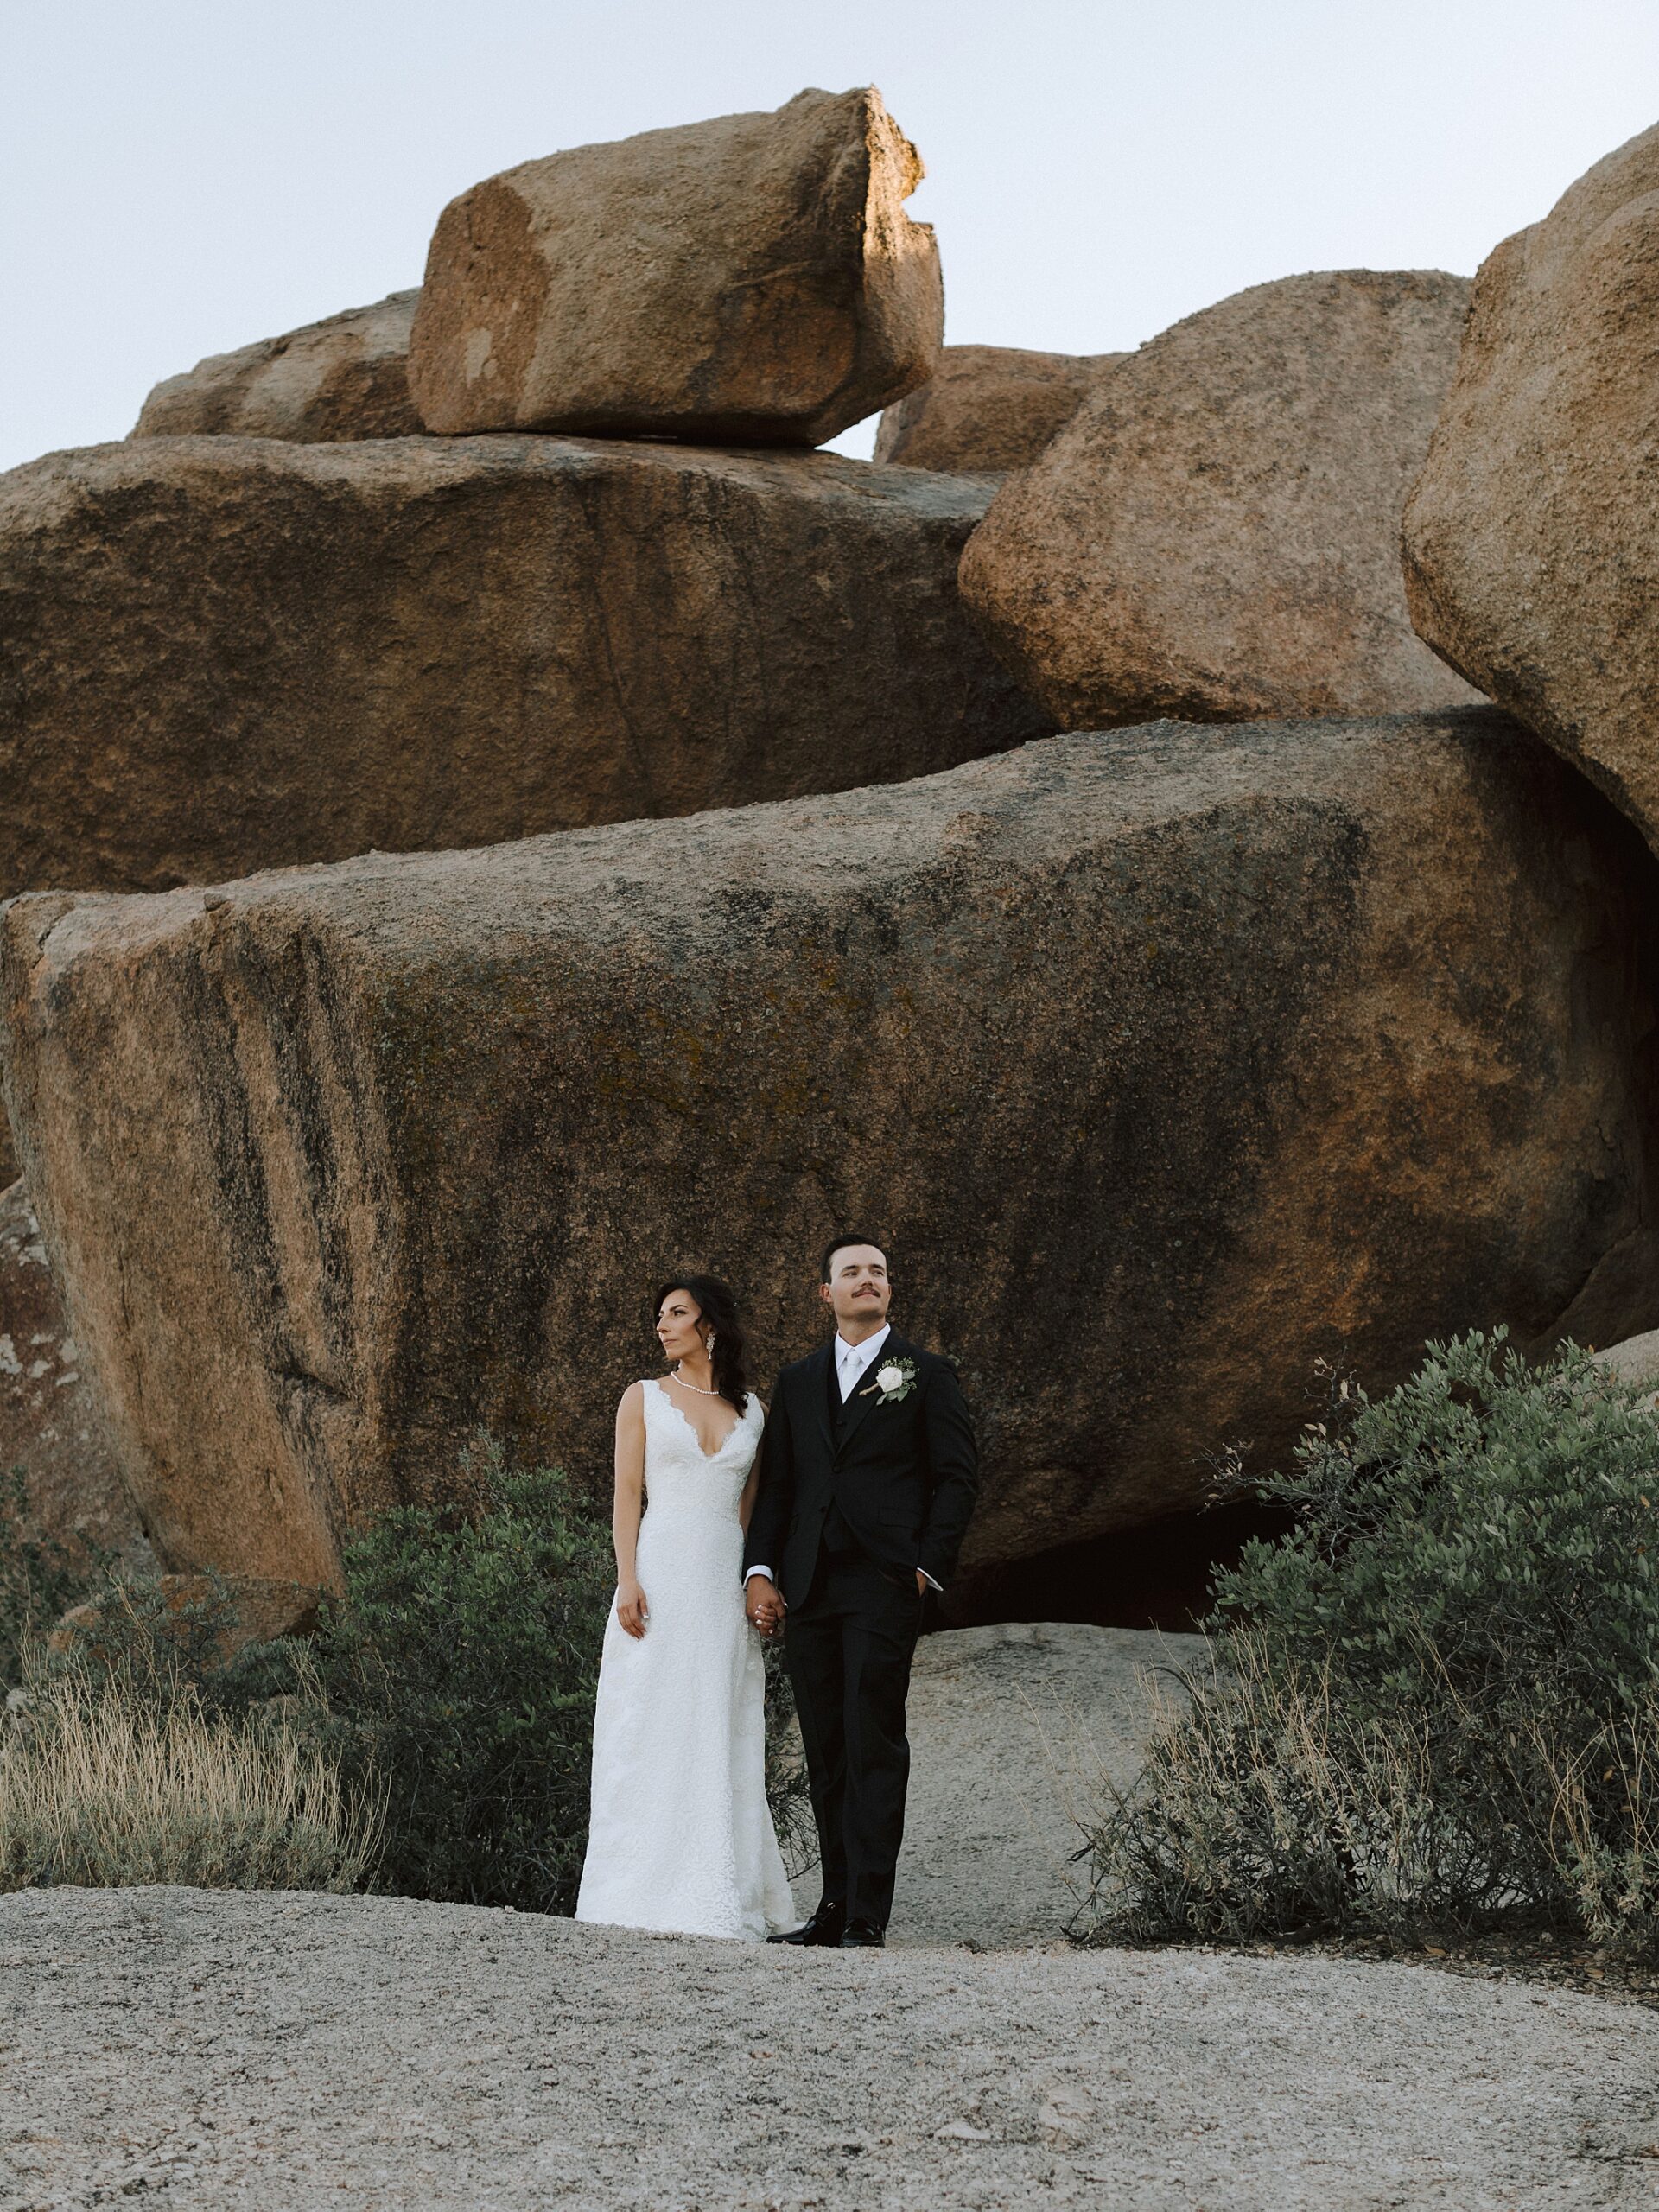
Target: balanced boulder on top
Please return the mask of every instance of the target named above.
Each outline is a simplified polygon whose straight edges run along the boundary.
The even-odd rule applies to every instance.
[[[452,853],[368,858],[152,898],[20,898],[3,912],[8,1080],[43,1227],[132,1489],[166,1566],[327,1581],[342,1528],[393,1498],[449,1491],[477,1432],[607,1492],[616,1395],[657,1358],[648,1298],[673,1266],[709,1264],[739,1285],[751,1313],[758,1382],[823,1336],[812,1259],[831,1226],[866,1223],[887,1241],[906,1330],[962,1360],[988,1471],[964,1573],[1195,1503],[1219,1444],[1248,1437],[1268,1464],[1300,1431],[1316,1356],[1348,1359],[1379,1386],[1410,1370],[1426,1337],[1503,1318],[1530,1340],[1572,1312],[1599,1343],[1652,1325],[1655,1291],[1618,1272],[1652,1186],[1650,860],[1628,823],[1525,731],[1489,709],[1459,715],[1070,736],[910,784]]]
[[[989,346],[944,346],[931,380],[886,410],[876,435],[875,461],[955,473],[1004,472],[1032,465],[1072,416],[1096,373],[1123,356],[1113,353],[1078,356]]]
[[[1096,378],[1075,415],[1033,467],[1006,483],[963,559],[963,592],[1007,659],[1065,728],[1121,724],[1161,714],[1193,721],[1439,709],[1476,698],[1412,633],[1399,569],[1400,516],[1454,367],[1468,289],[1465,280],[1438,273],[1360,271],[1296,276],[1244,291],[1181,322]]]
[[[280,336],[202,360],[193,370],[158,384],[147,397],[131,436],[137,438],[199,435],[256,436],[306,442],[385,438],[419,434],[423,427],[407,391],[408,340],[419,291],[410,289]]]
[[[1655,489],[1659,474],[1659,125],[1608,156],[1573,184],[1546,219],[1503,242],[1482,266],[1455,380],[1404,520],[1408,601],[1419,632],[1444,659],[1511,709],[1591,776],[1659,847],[1659,551]]]
[[[607,435],[654,434],[719,444],[818,444],[928,379],[941,346],[944,298],[933,232],[903,212],[923,165],[872,87],[837,94],[805,90],[777,111],[739,114],[567,151],[526,163],[475,186],[445,208],[432,240],[410,351],[410,386],[425,426],[440,433],[537,428]]]

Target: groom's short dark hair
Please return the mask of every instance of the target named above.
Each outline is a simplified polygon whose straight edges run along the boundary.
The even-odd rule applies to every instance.
[[[881,1252],[885,1262],[887,1255],[886,1247],[880,1239],[859,1232],[850,1232],[836,1236],[825,1246],[821,1262],[821,1281],[827,1285],[831,1278],[831,1264],[836,1255],[840,1249],[851,1246],[868,1245]]]

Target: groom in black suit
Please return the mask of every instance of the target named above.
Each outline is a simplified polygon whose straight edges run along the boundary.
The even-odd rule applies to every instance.
[[[786,1620],[786,1656],[803,1735],[823,1864],[823,1898],[805,1928],[772,1941],[843,1948],[879,1947],[884,1942],[902,1833],[909,1759],[905,1706],[925,1589],[941,1590],[951,1573],[976,1498],[978,1458],[967,1408],[950,1364],[893,1333],[887,1320],[892,1291],[883,1249],[861,1236],[836,1238],[823,1255],[821,1294],[837,1327],[830,1345],[781,1370],[772,1393],[744,1558],[748,1618],[767,1636]]]

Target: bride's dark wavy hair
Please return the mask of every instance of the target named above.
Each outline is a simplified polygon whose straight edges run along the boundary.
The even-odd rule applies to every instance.
[[[746,1370],[747,1342],[734,1293],[724,1281],[711,1275],[687,1272],[671,1278],[657,1290],[652,1310],[653,1325],[667,1297],[675,1290],[685,1292],[698,1306],[702,1319],[714,1331],[715,1343],[711,1363],[713,1383],[720,1395],[732,1403],[741,1417],[746,1411],[750,1390]]]

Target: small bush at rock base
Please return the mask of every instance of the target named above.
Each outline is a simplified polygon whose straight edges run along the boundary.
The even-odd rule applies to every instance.
[[[558,1913],[573,1910],[586,1847],[594,1709],[602,1643],[615,1585],[609,1536],[558,1471],[510,1473],[493,1451],[479,1456],[480,1507],[472,1516],[411,1506],[388,1514],[344,1548],[345,1596],[327,1605],[312,1653],[329,1716],[327,1741],[348,1780],[385,1791],[385,1841],[374,1886],[405,1895]],[[778,1655],[767,1655],[768,1784],[785,1851],[798,1869],[810,1847],[804,1780],[792,1742],[792,1702]],[[260,1660],[249,1653],[241,1675],[257,1680]]]
[[[319,1852],[327,1880],[303,1880],[297,1860],[287,1864],[286,1886],[335,1886],[333,1869],[351,1863],[359,1885],[419,1897],[568,1913],[574,1906],[586,1844],[594,1707],[602,1642],[615,1581],[607,1535],[558,1471],[511,1471],[493,1450],[481,1446],[470,1466],[470,1509],[399,1507],[345,1542],[342,1592],[322,1602],[318,1633],[225,1654],[235,1639],[235,1596],[222,1584],[180,1605],[142,1581],[106,1578],[94,1628],[54,1655],[37,1643],[21,1663],[43,1745],[60,1698],[81,1727],[97,1701],[106,1771],[114,1772],[109,1733],[124,1719],[144,1736],[143,1759],[167,1732],[212,1730],[222,1753],[233,1739],[311,1760],[308,1772],[326,1773],[359,1834],[365,1807],[374,1807],[374,1847]],[[790,1871],[810,1866],[816,1844],[782,1652],[766,1649],[767,1785]],[[250,1816],[245,1882],[237,1880],[218,1811],[194,1842],[175,1833],[171,1862],[220,1866],[225,1886],[259,1886],[275,1849]],[[31,1601],[29,1621],[50,1620],[57,1584]],[[91,1836],[88,1793],[78,1784],[79,1832]],[[181,1872],[101,1878],[207,1880]],[[79,1580],[63,1584],[64,1600],[87,1594]],[[124,1864],[107,1837],[101,1865]],[[111,1802],[111,1822],[130,1827],[129,1815]],[[22,1878],[81,1879],[63,1872]]]
[[[95,1627],[55,1654],[37,1646],[24,1659],[35,1761],[67,1758],[96,1721],[101,1764],[81,1760],[85,1775],[123,1773],[114,1746],[122,1725],[133,1732],[129,1766],[148,1773],[164,1746],[193,1745],[206,1728],[228,1774],[235,1744],[256,1766],[275,1755],[303,1761],[314,1797],[325,1775],[342,1807],[374,1807],[374,1848],[317,1857],[318,1881],[283,1861],[289,1886],[335,1886],[334,1868],[351,1863],[355,1885],[437,1899],[568,1911],[574,1899],[585,1840],[593,1704],[603,1631],[613,1587],[608,1544],[557,1471],[512,1472],[485,1448],[469,1467],[470,1508],[398,1507],[345,1541],[342,1592],[322,1602],[318,1633],[235,1650],[235,1596],[222,1584],[179,1606],[146,1583],[110,1578],[100,1592]],[[181,1815],[168,1847],[175,1863],[215,1864],[222,1886],[262,1885],[279,1858],[251,1814],[241,1876],[211,1791],[197,1837]],[[79,1833],[90,1839],[98,1827],[89,1782],[74,1783]],[[109,1839],[85,1844],[80,1863],[122,1864]],[[106,1810],[110,1830],[131,1828],[125,1796],[116,1790]],[[181,1872],[124,1879],[207,1879]]]
[[[474,1464],[480,1497],[473,1514],[412,1505],[391,1511],[343,1547],[344,1596],[327,1603],[310,1654],[327,1712],[322,1740],[349,1783],[385,1792],[384,1842],[373,1885],[407,1896],[556,1912],[572,1909],[585,1845],[594,1701],[602,1637],[614,1582],[607,1539],[557,1471],[512,1471],[486,1452]],[[261,1656],[249,1652],[238,1672],[244,1681],[259,1680]]]
[[[109,1556],[93,1543],[71,1545],[46,1535],[35,1525],[29,1512],[25,1477],[21,1467],[0,1474],[0,1690],[17,1684],[22,1678],[23,1643],[32,1636],[43,1636],[60,1614],[108,1575]]]
[[[1555,1927],[1648,1955],[1659,1947],[1659,1425],[1641,1396],[1573,1346],[1539,1365],[1522,1360],[1497,1332],[1432,1347],[1416,1376],[1376,1402],[1344,1382],[1297,1449],[1294,1468],[1256,1486],[1300,1516],[1285,1539],[1254,1544],[1217,1580],[1212,1672],[1191,1677],[1163,1711],[1140,1784],[1103,1807],[1089,1836],[1095,1936],[1130,1941],[1366,1933],[1410,1940],[1522,1924]]]

